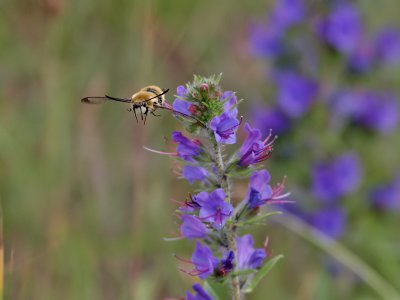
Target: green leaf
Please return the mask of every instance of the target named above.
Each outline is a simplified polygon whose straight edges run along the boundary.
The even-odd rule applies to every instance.
[[[220,300],[219,296],[217,294],[211,285],[206,281],[205,280],[204,287],[205,291],[212,297],[212,299],[216,300]]]
[[[253,291],[253,290],[261,280],[264,276],[265,277],[278,261],[284,257],[281,253],[280,255],[276,256],[268,261],[258,272],[254,277],[250,284],[249,285],[244,291],[245,293],[249,293]]]

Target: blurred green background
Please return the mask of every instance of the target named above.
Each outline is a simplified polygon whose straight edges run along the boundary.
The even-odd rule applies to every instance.
[[[133,114],[127,113],[124,106],[110,103],[103,106],[88,106],[80,103],[81,97],[106,93],[120,97],[128,97],[144,85],[155,84],[171,89],[167,100],[172,103],[175,86],[191,81],[193,73],[207,75],[224,73],[222,84],[225,89],[236,90],[243,101],[243,110],[252,98],[262,95],[264,70],[260,61],[250,56],[247,49],[247,29],[252,20],[263,18],[270,5],[269,1],[211,1],[157,0],[145,1],[131,1],[1,0],[0,5],[0,196],[2,205],[5,254],[5,299],[159,299],[182,296],[195,280],[178,271],[178,263],[171,254],[189,257],[193,246],[190,242],[167,243],[161,238],[178,236],[178,221],[174,214],[175,205],[171,199],[182,200],[192,187],[174,177],[172,161],[145,151],[142,146],[165,150],[165,139],[177,126],[177,122],[166,112],[162,112],[162,118],[149,118],[146,126],[136,123]],[[273,253],[282,253],[286,256],[248,299],[380,299],[367,284],[329,276],[319,258],[325,253],[278,224],[272,223],[258,229],[257,235],[259,244],[269,234]],[[362,2],[362,9],[371,25],[394,21],[400,8],[400,3],[394,0],[370,1]],[[400,290],[400,255],[369,260],[368,255],[363,258]],[[393,240],[400,254],[399,228],[392,226],[378,231]],[[367,248],[374,243],[375,237],[363,235],[360,242]],[[281,170],[277,177],[288,172]]]

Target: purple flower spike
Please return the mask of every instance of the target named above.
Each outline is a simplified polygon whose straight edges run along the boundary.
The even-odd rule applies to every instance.
[[[232,144],[236,143],[236,131],[240,123],[238,119],[230,113],[225,112],[221,115],[213,118],[210,123],[210,129],[214,132],[215,138],[218,143],[227,144]]]
[[[277,75],[278,95],[278,103],[281,110],[289,116],[293,118],[297,118],[301,117],[309,110],[312,103],[317,93],[318,89],[318,85],[315,81],[305,77],[299,75],[292,72],[282,72]]]
[[[206,245],[203,246],[200,242],[196,242],[196,247],[194,252],[192,255],[192,262],[194,265],[197,271],[197,275],[198,275],[200,279],[207,279],[206,278],[214,273],[214,267],[215,269],[218,265],[218,259],[214,257],[214,256],[210,248]]]
[[[272,138],[272,133],[269,134],[266,139],[262,140],[260,131],[256,128],[252,128],[247,122],[244,126],[247,134],[247,137],[239,151],[239,159],[238,166],[247,166],[261,162],[267,159],[271,156],[273,148],[273,144],[276,138]]]
[[[213,300],[202,287],[200,284],[197,283],[192,286],[193,290],[197,293],[193,296],[188,290],[186,293],[186,300]]]
[[[335,201],[355,190],[358,186],[361,180],[361,166],[357,155],[351,153],[347,153],[340,156],[330,163],[320,163],[314,168],[312,177],[313,191],[314,195],[319,199],[325,202],[330,202]]]
[[[329,44],[334,47],[339,51],[345,54],[350,54],[355,50],[362,36],[362,26],[360,13],[356,7],[350,4],[343,4],[336,7],[327,18],[317,25],[317,30],[323,39]]]
[[[200,210],[200,218],[206,222],[210,222],[217,230],[220,230],[224,225],[226,221],[233,211],[233,208],[231,204],[224,201],[225,197],[225,192],[221,188],[216,190],[209,194],[209,199],[203,203],[203,205]]]
[[[194,161],[193,157],[197,157],[200,154],[202,150],[201,148],[201,144],[199,140],[191,140],[186,137],[179,131],[174,131],[172,134],[172,138],[174,142],[178,143],[177,149],[176,149],[179,157],[187,161]]]
[[[183,169],[182,174],[185,179],[192,185],[195,181],[204,181],[206,180],[208,175],[208,171],[204,168],[203,167],[186,165]]]
[[[181,219],[182,219],[183,222],[180,229],[181,233],[185,238],[190,239],[200,238],[204,238],[206,237],[209,230],[207,228],[197,217],[190,215],[182,215]]]
[[[257,249],[254,249],[254,242],[253,237],[249,234],[242,237],[236,237],[237,249],[237,266],[239,270],[253,269],[257,269],[262,265],[263,261],[267,256],[267,254],[265,250],[261,248]]]
[[[316,228],[321,231],[325,234],[335,239],[340,238],[343,234],[345,229],[346,223],[346,217],[343,210],[339,208],[332,208],[328,209],[324,209],[313,214],[309,217],[311,225],[312,225]]]

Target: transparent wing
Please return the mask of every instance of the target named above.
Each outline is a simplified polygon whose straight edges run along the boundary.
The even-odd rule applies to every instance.
[[[132,100],[129,98],[117,98],[106,95],[104,97],[100,96],[91,96],[83,98],[81,100],[82,103],[93,104],[101,104],[108,100],[113,101],[128,103],[130,103]]]
[[[81,101],[82,103],[93,104],[100,104],[104,103],[107,99],[106,97],[84,97],[86,98],[82,98]]]

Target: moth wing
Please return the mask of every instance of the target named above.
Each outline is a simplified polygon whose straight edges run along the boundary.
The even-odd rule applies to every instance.
[[[83,103],[92,104],[101,104],[105,102],[109,98],[103,97],[98,97],[94,96],[96,97],[86,97],[81,99],[82,104]]]
[[[127,103],[131,103],[131,99],[129,98],[118,98],[106,95],[107,96],[101,97],[103,96],[93,96],[82,98],[81,101],[82,103],[95,104],[101,104],[107,101],[114,101]]]

